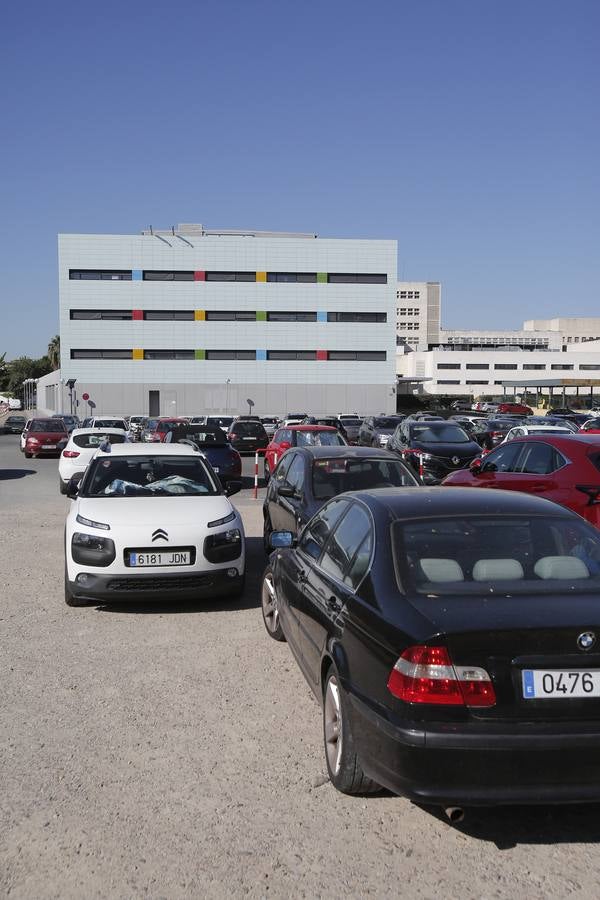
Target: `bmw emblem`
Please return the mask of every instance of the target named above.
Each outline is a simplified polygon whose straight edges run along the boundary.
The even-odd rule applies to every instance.
[[[453,456],[451,461],[454,465],[458,465],[460,461],[460,458],[457,456]]]
[[[577,639],[577,644],[579,648],[584,651],[590,650],[595,645],[596,641],[596,637],[594,633],[590,631],[586,631],[579,635]]]

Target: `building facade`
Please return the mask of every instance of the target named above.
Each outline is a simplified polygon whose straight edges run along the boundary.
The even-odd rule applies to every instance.
[[[323,239],[312,235],[217,231],[189,225],[166,231],[149,231],[136,235],[59,235],[59,272],[61,372],[40,381],[37,404],[51,412],[49,401],[64,408],[64,384],[75,378],[79,414],[86,412],[81,395],[87,393],[97,412],[160,415],[226,412],[233,414],[248,412],[248,399],[254,402],[253,413],[278,414],[297,410],[317,413],[373,410],[389,412],[395,410],[396,354],[396,283],[397,245],[395,241]]]
[[[553,333],[560,344],[565,348],[570,344],[578,344],[600,339],[600,317],[555,317],[557,318],[538,320],[534,319],[525,321],[523,328],[528,331],[547,331]]]
[[[398,282],[396,287],[397,345],[400,352],[411,350],[426,350],[432,345],[440,342],[441,286],[439,282]]]

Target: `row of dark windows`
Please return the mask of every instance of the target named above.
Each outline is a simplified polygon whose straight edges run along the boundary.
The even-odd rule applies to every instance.
[[[437,363],[437,370],[461,370],[461,364],[459,363]],[[466,370],[490,370],[490,364],[470,364],[466,363]],[[494,364],[493,368],[496,370],[518,370],[518,364]],[[574,364],[550,364],[550,370],[574,370]],[[523,364],[523,370],[545,370],[546,366],[543,364]],[[600,369],[599,365],[589,365],[579,364],[579,370],[595,370]]]
[[[378,284],[387,284],[387,273],[325,273],[321,276],[315,272],[266,272],[266,282],[289,283]],[[208,271],[201,273],[202,277],[198,278],[196,272],[192,270],[181,271],[161,270],[142,270],[142,281],[188,281],[203,280],[213,282],[257,282],[257,275],[256,271]],[[69,269],[69,280],[132,280],[132,270]]]
[[[256,350],[210,350],[202,351],[202,356],[198,356],[198,351],[186,349],[171,349],[165,350],[143,350],[145,360],[192,360],[202,358],[209,360],[257,360]],[[103,359],[133,359],[133,349],[73,349],[70,353],[71,359],[78,360]],[[386,351],[327,351],[327,361],[386,361]],[[268,350],[265,359],[277,361],[304,360],[315,360],[319,358],[316,350]]]
[[[95,310],[73,309],[70,313],[70,320],[128,321],[134,319],[132,310]],[[366,323],[386,323],[388,314],[379,312],[327,312],[327,322]],[[143,310],[143,320],[150,321],[192,321],[196,318],[194,310]],[[317,311],[267,311],[265,321],[280,322],[312,322],[317,321]],[[257,311],[220,311],[205,311],[205,321],[257,321]]]

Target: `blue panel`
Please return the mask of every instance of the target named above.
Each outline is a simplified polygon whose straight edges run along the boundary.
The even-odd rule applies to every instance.
[[[327,322],[327,312],[325,311],[317,311],[317,321],[320,322]]]
[[[267,351],[263,349],[257,349],[256,352],[256,359],[259,360],[266,360],[267,358]]]
[[[142,270],[132,270],[132,280],[142,280]]]

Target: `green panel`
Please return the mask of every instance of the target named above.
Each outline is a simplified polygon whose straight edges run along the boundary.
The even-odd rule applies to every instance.
[[[196,349],[195,352],[195,359],[198,360],[205,360],[205,355],[206,351],[202,349]]]
[[[266,311],[256,311],[256,321],[266,321],[267,319],[267,315]]]
[[[317,273],[317,283],[327,283],[327,273]]]

